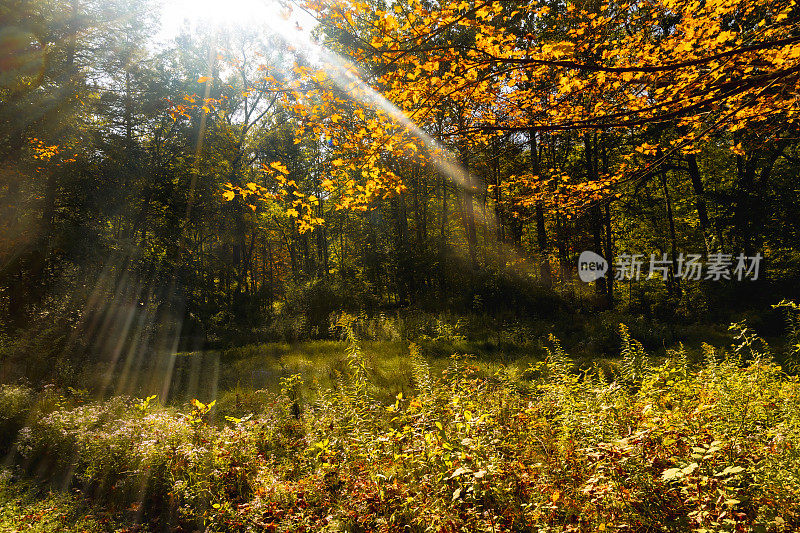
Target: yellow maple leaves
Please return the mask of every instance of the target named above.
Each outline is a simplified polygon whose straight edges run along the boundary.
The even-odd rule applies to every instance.
[[[285,175],[289,175],[289,171],[288,169],[283,163],[279,162],[270,162],[269,167]]]

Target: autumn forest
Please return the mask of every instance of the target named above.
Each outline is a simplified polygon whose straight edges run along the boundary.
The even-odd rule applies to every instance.
[[[800,386],[800,203],[800,8],[795,0],[260,0],[0,0],[0,456],[0,531],[793,531],[800,527]]]

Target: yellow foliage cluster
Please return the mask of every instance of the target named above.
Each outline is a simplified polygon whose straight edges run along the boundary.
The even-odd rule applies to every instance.
[[[435,8],[418,1],[395,3],[386,10],[369,8],[364,2],[307,0],[304,5],[337,32],[348,32],[355,44],[346,52],[357,62],[370,65],[370,86],[422,127],[446,140],[459,139],[472,145],[483,144],[500,132],[628,129],[670,120],[681,133],[663,152],[689,153],[720,131],[734,132],[746,128],[766,128],[778,118],[782,124],[796,123],[800,117],[797,84],[800,67],[800,39],[796,31],[796,0],[761,1],[739,0],[645,0],[638,2],[603,2],[579,7],[573,3],[557,13],[543,2],[464,1],[439,3]],[[313,134],[330,135],[338,152],[355,154],[343,165],[334,165],[332,180],[347,184],[350,171],[397,155],[409,130],[396,126],[385,113],[375,112],[366,120],[347,113],[353,120],[339,120],[342,108],[352,109],[363,97],[355,83],[352,92],[315,89],[316,105],[308,105],[305,117],[311,119]],[[577,187],[572,193],[595,197],[599,191],[622,179],[631,166],[625,166],[596,184]],[[345,187],[343,206],[352,207],[370,199],[365,190]],[[376,189],[397,183],[397,176],[383,174],[390,165],[383,163]],[[440,121],[443,108],[457,108],[457,120]],[[640,146],[637,153],[655,157],[657,146]]]
[[[265,75],[296,120],[296,144],[307,138],[321,140],[327,145],[323,188],[341,208],[367,210],[371,201],[401,193],[405,187],[399,171],[403,163],[428,164],[445,156],[444,151],[423,141],[418,128],[455,147],[482,146],[501,133],[632,130],[656,123],[672,123],[677,133],[668,146],[640,145],[622,163],[591,183],[571,184],[552,174],[546,179],[511,178],[512,202],[548,201],[575,208],[612,194],[613,186],[641,171],[633,156],[646,157],[645,171],[654,168],[670,154],[691,153],[717,133],[748,129],[766,134],[775,123],[796,124],[799,118],[800,41],[796,21],[796,0],[679,0],[605,1],[580,7],[572,3],[557,12],[543,2],[466,1],[429,4],[411,0],[380,9],[359,0],[305,0],[304,7],[335,32],[350,34],[352,44],[342,51],[353,63],[336,60],[322,68],[296,64],[293,80],[280,82]],[[370,77],[362,82],[357,64],[369,66]],[[303,216],[307,230],[317,222]],[[291,214],[311,211],[291,206]],[[742,146],[733,144],[730,150],[741,154]]]

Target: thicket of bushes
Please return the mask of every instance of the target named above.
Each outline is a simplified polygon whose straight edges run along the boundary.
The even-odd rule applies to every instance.
[[[656,365],[623,326],[621,373],[607,376],[599,368],[577,373],[556,339],[551,339],[548,359],[518,375],[503,371],[489,379],[477,378],[469,358],[455,356],[443,376],[434,376],[416,345],[410,349],[417,393],[388,405],[375,401],[350,318],[339,321],[348,338],[348,374],[337,388],[312,399],[301,397],[299,376],[284,380],[280,394],[268,394],[253,415],[209,423],[214,406],[196,401],[181,411],[158,405],[155,398],[140,400],[121,398],[86,405],[48,390],[40,395],[25,387],[4,385],[0,391],[0,434],[18,436],[4,441],[4,451],[13,454],[17,473],[77,487],[107,509],[125,510],[146,523],[212,531],[338,531],[794,531],[800,527],[800,383],[774,363],[767,344],[740,325],[734,330],[738,343],[725,353],[706,345],[703,362],[691,363],[684,352],[674,350],[665,362]]]

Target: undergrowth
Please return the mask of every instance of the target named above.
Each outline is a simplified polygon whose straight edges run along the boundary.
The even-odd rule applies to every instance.
[[[620,329],[622,362],[620,375],[610,375],[599,366],[578,371],[556,338],[549,338],[547,359],[520,372],[505,367],[489,378],[478,373],[471,357],[453,356],[445,373],[435,376],[419,346],[410,346],[414,394],[398,394],[391,404],[379,400],[367,373],[353,318],[344,315],[336,324],[347,344],[347,364],[338,378],[338,385],[311,398],[304,397],[301,376],[284,377],[280,393],[263,393],[263,401],[248,416],[212,421],[215,406],[210,398],[194,401],[182,410],[162,406],[154,397],[141,400],[120,397],[97,403],[48,398],[20,385],[0,388],[0,432],[18,436],[4,444],[16,478],[31,478],[76,490],[109,512],[126,510],[132,520],[154,529],[169,527],[184,531],[698,531],[794,531],[800,528],[800,385],[775,362],[769,346],[740,323],[732,327],[737,343],[725,352],[705,345],[703,360],[691,365],[682,349],[669,351],[666,361],[654,362],[623,325]]]

